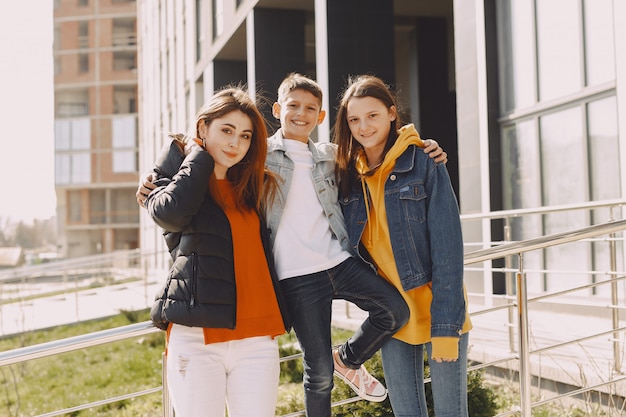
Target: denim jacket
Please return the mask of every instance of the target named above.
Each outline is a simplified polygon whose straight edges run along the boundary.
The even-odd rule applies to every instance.
[[[313,157],[314,165],[312,173],[315,188],[319,200],[329,221],[332,231],[340,243],[343,249],[351,253],[347,232],[338,198],[338,189],[335,176],[335,165],[336,145],[326,142],[316,143],[309,139],[308,145]],[[271,171],[279,175],[279,191],[272,205],[267,209],[266,217],[272,248],[284,209],[287,194],[291,186],[294,168],[294,163],[286,154],[282,130],[278,130],[275,134],[268,139],[268,150],[266,162],[266,167]]]
[[[427,284],[431,285],[433,295],[431,332],[432,337],[459,336],[464,323],[466,311],[463,282],[463,245],[458,204],[445,165],[436,163],[413,144],[397,160],[395,166],[384,185],[385,203],[390,237],[396,265],[402,286],[405,291]],[[352,194],[341,201],[351,244],[359,256],[366,261],[367,254],[359,253],[359,244],[367,219],[366,206],[360,185],[353,190]]]

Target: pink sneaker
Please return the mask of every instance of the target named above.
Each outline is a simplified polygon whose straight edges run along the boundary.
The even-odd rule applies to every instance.
[[[383,402],[387,397],[387,390],[377,379],[370,375],[363,365],[358,369],[353,369],[343,366],[340,361],[337,350],[333,350],[334,374],[337,376],[349,385],[359,397],[372,402]]]

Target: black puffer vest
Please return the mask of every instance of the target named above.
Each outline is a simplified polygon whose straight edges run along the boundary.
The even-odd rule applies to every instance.
[[[211,197],[207,185],[215,164],[207,151],[195,146],[186,157],[181,142],[173,140],[163,151],[157,160],[155,168],[157,188],[151,192],[146,202],[146,208],[156,223],[163,228],[167,244],[174,261],[162,291],[157,295],[151,316],[155,326],[164,329],[171,322],[195,327],[235,329],[236,324],[236,306],[237,294],[235,280],[232,234],[226,214]],[[286,305],[281,293],[274,267],[266,228],[261,218],[261,235],[276,294],[286,330],[291,327],[286,314]]]

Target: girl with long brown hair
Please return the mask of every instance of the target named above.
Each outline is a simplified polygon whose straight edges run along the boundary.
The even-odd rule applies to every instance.
[[[156,188],[148,195],[145,205],[153,220],[166,231],[166,240],[173,258],[173,264],[162,292],[157,297],[151,316],[156,326],[167,331],[167,384],[176,414],[187,417],[223,416],[227,407],[229,417],[274,417],[279,377],[279,356],[276,338],[289,328],[288,320],[281,314],[282,304],[263,218],[260,213],[276,186],[273,176],[264,169],[267,133],[264,120],[255,104],[242,88],[229,87],[217,92],[199,112],[195,124],[195,138],[175,135],[157,161],[154,171]]]

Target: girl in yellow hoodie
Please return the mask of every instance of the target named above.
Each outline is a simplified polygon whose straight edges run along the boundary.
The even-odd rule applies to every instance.
[[[399,289],[410,308],[410,319],[382,349],[383,366],[392,407],[396,416],[428,417],[424,386],[424,348],[428,355],[436,417],[467,417],[467,359],[468,333],[471,328],[463,279],[463,246],[458,205],[445,165],[436,163],[422,151],[423,143],[413,124],[402,126],[395,98],[383,81],[373,76],[360,76],[351,80],[341,100],[334,129],[333,141],[338,145],[337,166],[341,202],[350,240],[354,250],[377,270],[378,274]]]

